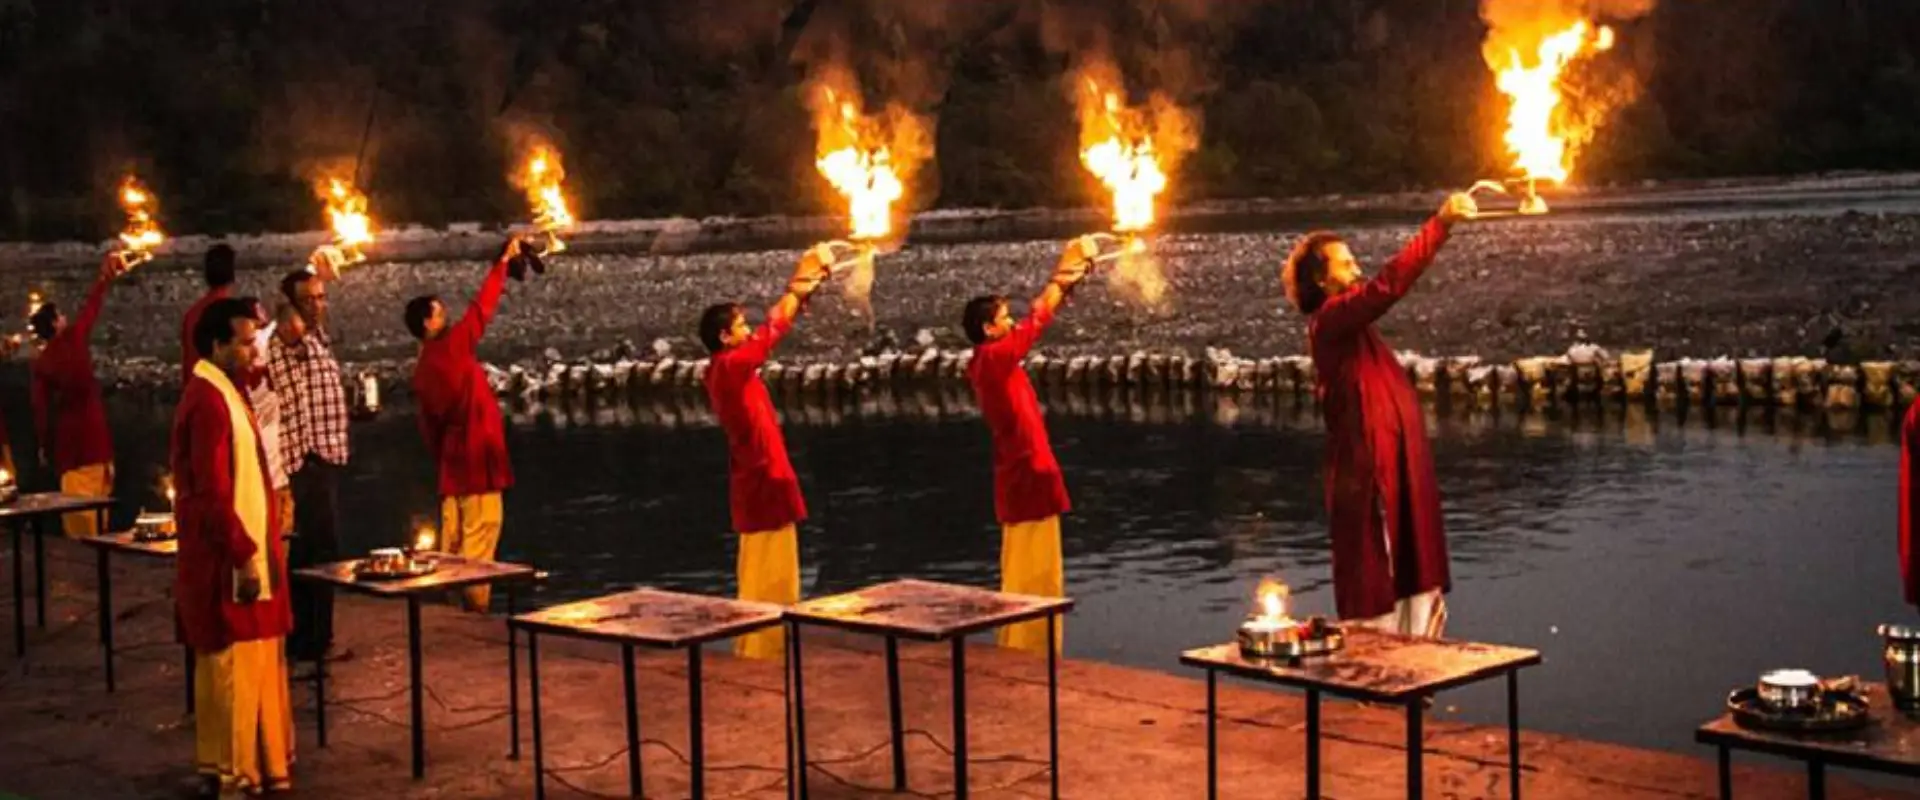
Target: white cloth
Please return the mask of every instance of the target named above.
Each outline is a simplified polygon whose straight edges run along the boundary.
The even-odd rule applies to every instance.
[[[203,359],[195,364],[194,375],[208,381],[220,392],[227,408],[232,435],[233,491],[234,512],[255,546],[255,552],[246,568],[246,573],[235,575],[235,602],[243,602],[238,593],[241,578],[248,574],[256,578],[260,587],[259,601],[272,598],[272,581],[268,579],[269,495],[261,474],[257,433],[249,408],[225,373],[210,360]]]
[[[1389,633],[1428,638],[1443,638],[1447,618],[1447,610],[1444,596],[1438,588],[1407,598],[1401,598],[1396,602],[1395,610],[1379,617],[1353,621],[1357,625]]]

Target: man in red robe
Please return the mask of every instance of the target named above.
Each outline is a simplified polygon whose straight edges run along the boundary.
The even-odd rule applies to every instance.
[[[1041,410],[1023,363],[1071,291],[1084,278],[1097,246],[1077,238],[1062,256],[1048,285],[1032,302],[1027,320],[1015,322],[1006,297],[991,295],[974,298],[964,307],[962,330],[975,346],[968,367],[968,379],[992,436],[994,455],[995,513],[1002,526],[1002,591],[1049,597],[1064,597],[1064,575],[1059,516],[1071,508],[1061,469],[1051,449]],[[1046,653],[1048,621],[1038,620],[1000,628],[997,636],[1000,646],[1036,653]],[[1057,626],[1052,645],[1057,651],[1063,635]]]
[[[183,391],[172,428],[170,465],[174,482],[179,545],[174,592],[180,633],[196,657],[196,765],[209,787],[224,795],[289,789],[294,734],[283,640],[292,625],[285,557],[277,530],[266,456],[243,385],[257,361],[254,312],[242,301],[229,299],[209,305],[195,329],[195,346],[200,359]]]
[[[212,303],[230,296],[235,277],[235,251],[228,245],[221,243],[210,247],[203,257],[203,273],[208,289],[206,293],[188,308],[183,318],[181,331],[182,385],[191,380],[193,366],[200,358],[193,344],[193,332],[199,318]]]
[[[503,522],[502,494],[513,482],[499,404],[477,356],[477,347],[502,298],[510,262],[521,253],[518,238],[509,240],[460,319],[449,325],[445,305],[435,296],[416,297],[407,304],[404,316],[409,331],[421,344],[412,382],[418,410],[418,424],[428,449],[437,462],[442,511],[439,548],[475,560],[493,561]],[[486,612],[491,597],[488,586],[465,588],[462,602],[469,611]]]
[[[1299,241],[1284,265],[1281,279],[1289,300],[1308,317],[1307,335],[1329,442],[1325,457],[1326,503],[1330,518],[1336,604],[1340,618],[1404,634],[1441,637],[1447,616],[1444,595],[1452,586],[1437,483],[1422,410],[1403,366],[1373,325],[1409,292],[1446,241],[1452,224],[1476,212],[1471,197],[1457,193],[1423,226],[1413,240],[1372,279],[1365,279],[1347,244],[1331,232],[1313,232]]]
[[[737,566],[740,599],[788,605],[801,599],[796,525],[807,517],[805,504],[769,394],[758,372],[780,340],[790,331],[807,297],[828,277],[829,256],[816,249],[808,251],[795,269],[786,292],[768,312],[765,324],[757,330],[747,323],[743,307],[733,302],[708,307],[700,319],[699,336],[712,355],[703,380],[711,406],[727,436],[730,471],[729,493],[733,528],[739,535]],[[784,652],[783,632],[776,629],[746,635],[736,640],[735,653],[749,658],[779,658]]]
[[[43,304],[29,321],[41,351],[32,364],[32,401],[42,462],[51,466],[60,477],[60,490],[66,494],[102,498],[111,495],[114,454],[98,381],[95,375],[89,340],[100,313],[108,286],[126,268],[120,254],[110,254],[103,262],[97,278],[79,312],[71,324],[54,303]],[[96,514],[87,512],[65,515],[62,530],[71,537],[96,535]]]
[[[1920,436],[1920,400],[1910,404],[1902,429],[1899,507],[1899,539],[1900,559],[1905,599],[1910,604],[1920,606],[1920,565],[1914,560],[1920,556],[1913,546],[1916,522],[1920,522],[1920,473]]]

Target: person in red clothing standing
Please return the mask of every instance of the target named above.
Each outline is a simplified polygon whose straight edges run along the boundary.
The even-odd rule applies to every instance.
[[[966,303],[962,319],[962,330],[975,347],[966,373],[991,434],[994,454],[994,495],[996,516],[1002,527],[1002,591],[1049,597],[1064,597],[1064,573],[1059,516],[1071,508],[1060,466],[1052,452],[1041,410],[1023,363],[1072,290],[1085,276],[1098,247],[1086,239],[1076,239],[1067,246],[1047,287],[1032,302],[1027,320],[1015,322],[1006,297],[997,295],[977,297]],[[999,628],[998,642],[1003,647],[1044,654],[1049,644],[1045,619]],[[1058,650],[1064,636],[1057,626],[1051,646]]]
[[[1920,400],[1910,404],[1902,429],[1899,492],[1898,536],[1901,573],[1904,586],[1904,598],[1909,604],[1920,606],[1920,564],[1916,564],[1916,558],[1920,558],[1913,545],[1916,524],[1920,524],[1920,473],[1920,430]]]
[[[757,330],[747,323],[743,307],[734,302],[707,307],[699,322],[699,337],[713,355],[703,378],[710,405],[726,434],[729,454],[731,520],[739,538],[737,565],[740,599],[791,605],[801,599],[796,526],[806,518],[806,509],[796,475],[790,463],[771,399],[758,372],[780,340],[790,331],[806,299],[828,276],[830,258],[817,249],[808,251],[794,271],[785,294],[768,311],[766,323]],[[750,658],[779,658],[784,652],[783,632],[777,629],[749,634],[736,640],[735,653]]]
[[[471,559],[493,560],[503,524],[502,494],[513,482],[499,404],[477,356],[477,346],[498,309],[511,261],[521,253],[521,241],[510,238],[460,319],[449,324],[445,305],[435,296],[416,297],[407,303],[403,317],[408,330],[421,344],[411,384],[417,401],[419,429],[438,466],[441,503],[440,549]],[[488,586],[465,588],[463,605],[470,611],[485,613],[491,597]]]
[[[89,339],[100,314],[108,286],[126,267],[118,253],[108,255],[78,315],[70,324],[54,303],[47,302],[29,320],[40,352],[32,364],[32,398],[41,462],[52,467],[60,477],[60,490],[65,494],[103,498],[111,495],[114,456],[99,385],[95,375]],[[96,515],[88,512],[65,515],[62,528],[69,538],[96,535]]]
[[[208,289],[206,293],[188,308],[183,318],[181,333],[182,363],[182,385],[191,380],[193,367],[200,357],[194,347],[193,332],[199,319],[208,307],[219,300],[229,298],[235,278],[235,252],[228,244],[220,243],[210,247],[203,257],[203,273]]]
[[[1288,299],[1307,317],[1307,336],[1329,443],[1325,456],[1326,503],[1330,518],[1336,606],[1340,618],[1403,634],[1434,637],[1443,635],[1447,614],[1444,596],[1452,586],[1437,483],[1422,412],[1406,372],[1373,324],[1407,294],[1446,241],[1452,224],[1476,213],[1472,197],[1455,193],[1414,239],[1373,278],[1366,280],[1346,243],[1330,232],[1310,233],[1298,242],[1282,268],[1281,280]]]
[[[184,389],[172,426],[170,465],[174,478],[179,547],[174,594],[180,635],[195,655],[195,761],[208,787],[223,797],[291,789],[293,726],[284,638],[292,626],[286,558],[280,541],[266,454],[243,386],[258,360],[254,311],[241,300],[225,299],[209,305],[196,325],[194,337],[200,359]]]

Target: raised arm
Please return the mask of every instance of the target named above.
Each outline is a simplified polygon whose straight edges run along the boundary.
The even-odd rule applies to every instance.
[[[768,310],[766,324],[754,332],[741,347],[746,348],[744,356],[756,365],[769,359],[773,349],[791,330],[807,300],[829,276],[831,253],[817,247],[807,251],[795,269],[786,291]]]
[[[101,312],[106,292],[111,282],[122,269],[118,254],[112,254],[103,263],[100,272],[87,297],[72,323],[72,335],[82,341],[89,338]]]
[[[1094,256],[1098,254],[1098,246],[1085,236],[1071,240],[1057,263],[1053,276],[1041,293],[1031,301],[1028,317],[1016,324],[1008,336],[1016,350],[1023,356],[1029,352],[1056,317],[1058,311],[1071,293],[1087,275]]]
[[[478,291],[451,332],[462,346],[468,349],[476,347],[497,311],[504,292],[509,263],[513,254],[513,246],[509,246],[508,252],[503,252],[486,275]]]
[[[1451,196],[1441,211],[1424,223],[1411,241],[1383,267],[1380,273],[1359,288],[1327,299],[1323,307],[1312,316],[1320,334],[1336,337],[1354,335],[1383,316],[1410,291],[1449,238],[1452,224],[1473,214],[1473,201],[1466,194]]]

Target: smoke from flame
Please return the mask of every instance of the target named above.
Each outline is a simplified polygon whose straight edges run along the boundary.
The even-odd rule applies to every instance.
[[[1629,83],[1610,92],[1579,91],[1570,79],[1569,66],[1613,47],[1616,38],[1613,29],[1594,21],[1600,17],[1628,20],[1650,12],[1654,0],[1483,0],[1481,14],[1489,29],[1482,56],[1496,75],[1496,86],[1510,102],[1503,141],[1513,159],[1512,166],[1519,177],[1562,183],[1571,176],[1580,149],[1589,142],[1610,110],[1631,101],[1638,88]]]
[[[1128,237],[1123,255],[1116,261],[1110,286],[1149,307],[1161,307],[1169,283],[1158,260],[1134,237],[1151,229],[1158,218],[1157,203],[1178,163],[1198,145],[1197,120],[1161,92],[1152,92],[1144,106],[1132,107],[1126,104],[1127,91],[1116,67],[1104,59],[1092,59],[1081,65],[1070,77],[1080,130],[1080,152],[1083,165],[1098,179],[1111,198],[1112,230]]]
[[[127,217],[127,225],[119,235],[126,249],[135,254],[144,254],[165,241],[165,237],[153,219],[153,211],[156,205],[152,194],[135,176],[127,175],[119,188],[119,203]]]

